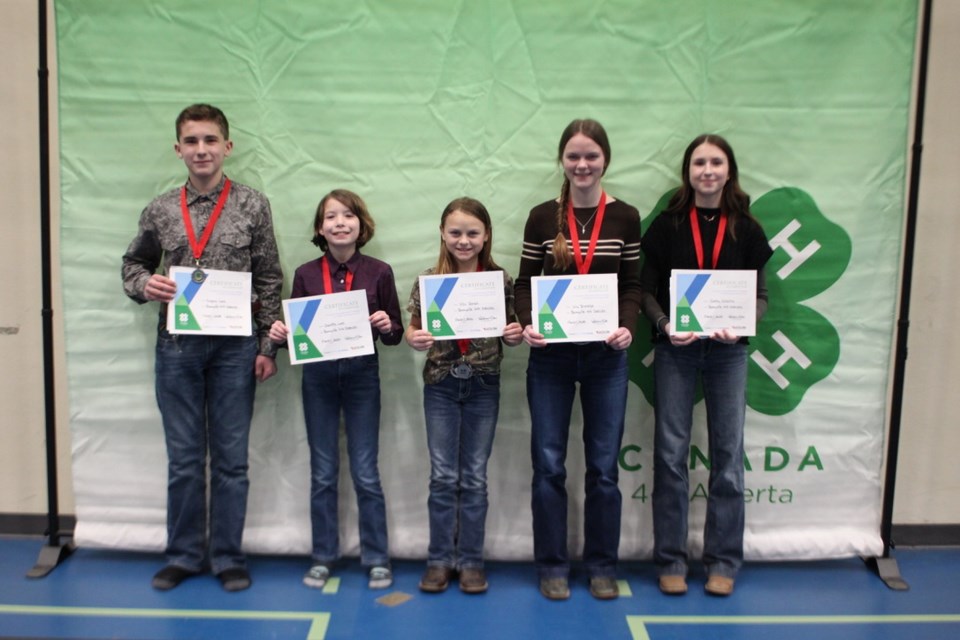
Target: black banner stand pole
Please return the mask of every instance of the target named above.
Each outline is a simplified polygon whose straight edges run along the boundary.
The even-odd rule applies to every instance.
[[[48,504],[47,542],[41,550],[36,565],[25,575],[30,578],[39,578],[47,575],[73,551],[73,545],[62,541],[64,537],[72,538],[72,532],[61,532],[58,499],[57,451],[56,442],[56,409],[54,379],[53,320],[51,284],[51,260],[49,121],[49,107],[47,41],[47,0],[38,0],[39,18],[39,63],[38,67],[39,97],[40,189],[42,286],[42,318],[45,408],[46,461]]]
[[[894,372],[881,523],[881,536],[883,543],[883,553],[882,557],[868,558],[867,563],[890,588],[896,590],[908,590],[909,586],[900,573],[896,560],[891,554],[893,509],[902,414],[905,371],[908,352],[907,344],[914,254],[915,248],[921,161],[923,146],[923,130],[931,19],[932,0],[924,0],[919,55],[917,88],[915,111],[914,141],[911,150],[911,169],[907,208],[900,304],[896,335],[895,367]]]

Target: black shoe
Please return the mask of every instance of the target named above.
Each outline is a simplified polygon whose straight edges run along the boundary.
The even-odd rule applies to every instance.
[[[252,583],[249,573],[246,568],[238,567],[234,567],[225,570],[216,575],[221,583],[224,590],[230,592],[234,592],[244,590],[250,587]]]
[[[189,570],[176,565],[167,565],[155,574],[152,580],[152,587],[157,590],[166,591],[174,588],[187,578],[197,575],[198,572]]]

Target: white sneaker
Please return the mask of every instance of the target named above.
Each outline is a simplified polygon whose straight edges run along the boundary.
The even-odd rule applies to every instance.
[[[390,587],[393,582],[392,570],[386,566],[374,566],[369,573],[369,581],[368,585],[370,589],[385,589]]]
[[[310,569],[303,577],[303,584],[309,587],[319,589],[324,587],[330,575],[330,570],[326,565],[320,564],[315,564]]]

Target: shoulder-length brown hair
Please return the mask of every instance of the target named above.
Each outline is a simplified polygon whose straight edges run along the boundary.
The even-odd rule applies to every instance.
[[[322,250],[327,252],[328,246],[327,239],[318,232],[322,226],[325,204],[332,199],[338,201],[356,215],[360,223],[359,234],[356,247],[361,248],[374,237],[375,225],[365,203],[360,196],[346,189],[334,189],[324,196],[320,201],[317,208],[314,221],[314,235],[311,241]]]

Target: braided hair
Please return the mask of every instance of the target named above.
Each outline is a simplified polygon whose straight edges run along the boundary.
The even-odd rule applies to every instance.
[[[602,150],[604,157],[604,174],[609,165],[611,157],[611,149],[606,131],[598,121],[591,119],[574,119],[564,130],[561,136],[558,148],[558,163],[562,165],[565,148],[571,139],[578,134],[582,134],[596,143]],[[570,180],[564,175],[557,211],[557,235],[554,240],[552,248],[552,255],[555,263],[561,270],[565,270],[572,262],[573,257],[564,232],[567,226],[566,221],[566,212],[570,197]]]

